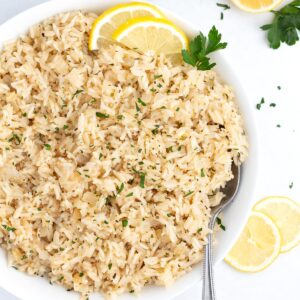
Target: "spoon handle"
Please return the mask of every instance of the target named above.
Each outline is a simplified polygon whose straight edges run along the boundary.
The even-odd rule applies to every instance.
[[[211,231],[212,232],[207,235],[208,241],[205,247],[203,266],[203,271],[202,292],[202,300],[215,300],[214,280],[213,273],[213,267],[212,269],[213,261],[212,247],[213,241],[213,232]],[[213,218],[211,223],[209,227],[212,229],[214,225],[214,222],[215,218]]]

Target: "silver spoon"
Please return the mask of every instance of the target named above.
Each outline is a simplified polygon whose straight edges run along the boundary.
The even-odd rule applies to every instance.
[[[202,294],[202,300],[216,300],[215,293],[213,272],[213,258],[212,251],[213,237],[213,233],[209,233],[208,236],[208,241],[205,247],[203,265],[203,271]],[[211,218],[208,226],[211,231],[212,232],[217,218],[221,211],[222,211],[228,206],[232,203],[237,193],[240,181],[240,167],[232,163],[232,167],[233,179],[227,182],[226,186],[221,190],[225,195],[220,204],[212,208],[211,213]]]

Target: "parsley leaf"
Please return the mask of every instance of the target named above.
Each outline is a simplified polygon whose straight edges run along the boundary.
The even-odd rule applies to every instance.
[[[139,102],[142,106],[146,106],[146,103],[140,98],[138,98],[138,104]]]
[[[72,99],[76,98],[75,97],[85,91],[83,90],[75,90],[77,91],[73,94]]]
[[[8,226],[3,224],[2,227],[9,232],[12,231],[13,233],[16,229],[16,228]]]
[[[271,11],[275,16],[272,23],[261,26],[261,29],[268,32],[267,36],[269,43],[270,48],[277,49],[280,47],[281,43],[285,43],[290,46],[294,45],[299,39],[298,32],[300,29],[300,0],[295,0],[285,6],[278,11]]]
[[[214,25],[209,32],[207,37],[201,32],[190,42],[189,46],[189,50],[183,49],[182,52],[183,59],[186,63],[191,65],[195,67],[199,70],[209,70],[213,68],[217,63],[210,63],[210,59],[207,55],[211,53],[221,49],[225,49],[228,43],[221,43],[221,39],[222,35],[218,31]]]
[[[96,111],[96,116],[100,118],[109,118],[109,115],[105,113],[97,112]]]
[[[229,5],[220,3],[216,3],[217,6],[223,8],[225,10],[227,10],[231,8]]]

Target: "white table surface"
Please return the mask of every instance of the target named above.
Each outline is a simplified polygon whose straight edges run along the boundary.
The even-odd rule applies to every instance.
[[[256,115],[259,127],[260,149],[260,171],[255,199],[245,199],[245,201],[255,201],[269,195],[284,195],[289,196],[300,202],[300,161],[299,157],[300,149],[300,83],[299,79],[300,63],[299,55],[300,51],[300,43],[292,47],[285,46],[275,51],[267,47],[265,35],[258,27],[271,20],[271,13],[255,15],[240,11],[231,5],[231,9],[224,12],[224,21],[220,20],[221,8],[216,6],[216,2],[227,3],[229,0],[154,0],[153,3],[165,6],[188,20],[205,32],[214,24],[223,34],[224,38],[229,44],[228,48],[223,52],[227,59],[232,63],[234,71],[238,74],[254,106],[264,96],[267,103]],[[246,274],[235,271],[224,262],[220,263],[215,270],[218,300],[299,300],[300,256],[300,246],[288,253],[280,256],[270,267],[261,273],[253,274]],[[25,9],[46,1],[44,0],[0,0],[0,24]],[[201,299],[201,286],[198,284],[180,296],[175,300],[192,300]],[[17,299],[0,288],[0,300],[16,300]],[[269,107],[271,101],[277,104],[275,108]],[[280,90],[276,89],[279,84],[283,88]],[[293,189],[288,187],[293,181]],[[276,128],[277,124],[281,124],[281,128]]]

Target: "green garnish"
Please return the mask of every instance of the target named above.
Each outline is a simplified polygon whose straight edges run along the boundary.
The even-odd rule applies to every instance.
[[[204,229],[201,228],[200,227],[197,231],[197,233],[199,233]]]
[[[205,177],[204,169],[202,168],[201,167],[201,172],[200,176],[203,177]]]
[[[158,133],[158,128],[153,129],[152,132],[151,130],[152,134],[157,135]]]
[[[96,116],[100,118],[109,118],[109,114],[98,112],[96,112]]]
[[[47,144],[44,145],[44,146],[46,150],[50,151],[51,149],[51,145]]]
[[[167,153],[173,152],[173,149],[171,145],[170,147],[166,148]]]
[[[119,194],[123,191],[124,187],[124,183],[120,183],[122,184],[118,187],[117,188],[117,193]]]
[[[176,109],[177,113],[180,109],[178,106]]]
[[[224,18],[224,13],[222,11],[220,14],[220,20],[223,20]]]
[[[162,88],[162,84],[159,83],[157,86],[158,88]]]
[[[11,227],[3,224],[2,227],[8,231],[9,232],[13,232],[17,229],[15,227]]]
[[[138,104],[139,102],[142,106],[146,106],[146,103],[142,101],[144,100],[140,99],[142,98],[138,98]]]
[[[190,191],[183,196],[186,197],[187,197],[194,193],[194,191]]]
[[[272,107],[276,107],[276,103],[270,103],[270,105],[268,106]]]
[[[261,26],[261,30],[268,31],[267,36],[269,43],[270,48],[277,49],[280,47],[281,43],[285,43],[290,46],[294,45],[299,39],[298,32],[296,31],[300,30],[300,0],[295,0],[290,3],[286,5],[278,11],[271,11],[275,16],[271,24],[268,24]]]
[[[77,95],[81,94],[84,90],[75,90],[77,91],[73,94],[72,99],[74,99]]]
[[[129,293],[134,293],[135,291],[134,290],[130,290]]]
[[[64,130],[68,129],[69,126],[68,125],[64,125],[63,128]]]
[[[162,77],[162,75],[154,75],[154,79],[157,79]]]
[[[108,265],[108,269],[111,270],[112,267],[112,263],[109,263]]]
[[[266,103],[265,102],[264,98],[261,98],[261,99],[260,103],[257,103],[256,105],[256,109],[259,110],[261,109],[262,104]]]
[[[135,107],[137,112],[140,112],[141,111],[138,105],[137,104],[136,102]]]
[[[145,187],[144,183],[145,185],[145,178],[146,174],[144,173],[140,173],[140,187],[143,188]]]
[[[104,222],[105,224],[109,224],[109,223],[106,219]]]
[[[58,281],[62,281],[64,278],[64,276],[60,276],[58,279]]]
[[[226,230],[226,227],[222,224],[222,220],[218,217],[217,216],[216,221],[220,228],[224,231]]]
[[[22,115],[23,117],[27,117],[27,113],[25,111]]]
[[[130,193],[125,196],[125,197],[129,197],[133,196],[133,192]]]
[[[229,5],[221,3],[216,3],[217,6],[223,8],[225,10],[227,10],[231,8]]]
[[[100,161],[103,156],[103,154],[101,153],[99,153],[99,159]]]
[[[221,43],[221,39],[222,35],[218,31],[214,25],[209,32],[206,38],[201,31],[189,44],[189,50],[183,49],[182,52],[183,59],[186,63],[196,67],[199,70],[209,70],[213,68],[217,63],[210,63],[210,59],[207,55],[211,53],[221,49],[225,49],[227,47],[227,43]]]
[[[124,119],[124,116],[123,115],[119,115],[118,114],[117,119],[120,120]]]
[[[294,188],[293,187],[293,182],[291,182],[289,186],[290,189]]]
[[[277,124],[276,127],[279,128],[282,126],[279,124]]]
[[[20,137],[16,134],[12,134],[12,137],[7,141],[10,142],[15,141],[16,145],[20,145],[21,141]]]
[[[149,90],[152,92],[156,92],[156,89],[152,88]]]
[[[82,272],[78,274],[80,275],[78,276],[83,277],[84,273]]]
[[[128,220],[126,219],[124,220],[122,220],[122,226],[125,227],[128,225]]]

